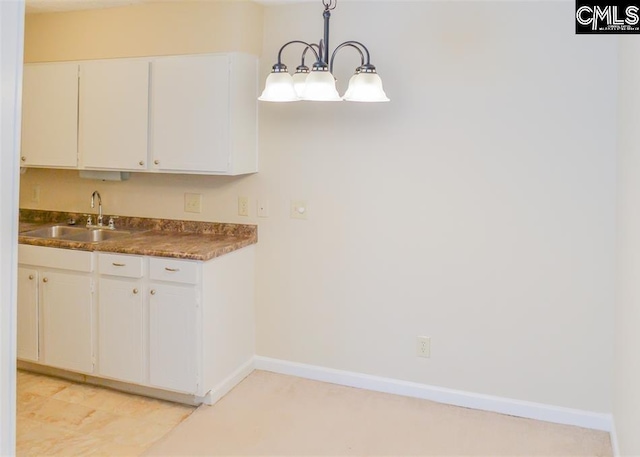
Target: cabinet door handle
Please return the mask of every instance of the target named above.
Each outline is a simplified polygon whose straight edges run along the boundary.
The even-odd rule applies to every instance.
[[[21,161],[25,162],[26,160],[26,156],[22,156],[21,159]]]
[[[127,265],[123,263],[117,263],[113,262],[112,265],[118,267],[123,267]]]
[[[171,272],[177,272],[181,270],[178,268],[173,268],[165,267],[165,270]]]
[[[144,161],[140,161],[139,164],[140,166],[144,166]]]
[[[33,280],[34,279],[34,275],[29,275],[28,278],[29,280]]]
[[[155,295],[156,293],[156,291],[152,289],[150,292],[151,295]]]
[[[44,277],[46,278],[43,278],[43,282],[46,283],[48,282],[48,278]]]
[[[154,164],[157,165],[161,164],[160,163],[160,161],[158,160],[154,160]]]
[[[138,289],[136,288],[133,289],[133,294],[138,294]]]

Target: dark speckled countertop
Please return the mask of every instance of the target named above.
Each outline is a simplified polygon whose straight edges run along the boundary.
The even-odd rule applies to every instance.
[[[253,244],[257,243],[257,225],[216,223],[162,219],[122,217],[116,220],[116,228],[131,231],[131,235],[121,237],[96,243],[72,241],[52,238],[39,238],[26,236],[22,233],[44,226],[66,224],[70,219],[77,220],[80,227],[85,220],[81,214],[49,211],[20,209],[19,243],[32,245],[94,251],[178,258],[206,261]]]

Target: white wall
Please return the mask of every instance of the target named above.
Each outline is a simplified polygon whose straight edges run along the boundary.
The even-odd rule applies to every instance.
[[[640,146],[637,133],[640,122],[640,89],[637,84],[640,79],[640,43],[634,38],[621,38],[620,43],[618,115],[619,134],[618,139],[618,225],[617,264],[618,270],[616,316],[614,405],[614,416],[621,455],[640,455],[640,362],[637,354],[640,343],[640,284],[638,280],[640,276],[640,213],[638,209],[640,205]]]
[[[20,132],[21,93],[24,17],[24,1],[18,0],[0,2],[0,69],[1,73],[0,86],[2,97],[0,120],[0,293],[0,455],[6,456],[15,454],[15,443],[16,421],[15,416],[16,394],[16,311],[17,268],[18,158]]]
[[[258,269],[258,353],[268,356],[461,389],[597,411],[609,411],[612,334],[615,153],[615,41],[604,39],[584,41],[565,25],[574,5],[542,3],[425,3],[342,3],[333,15],[334,43],[355,37],[369,45],[392,102],[387,105],[261,105],[261,149],[264,173],[258,189],[278,201],[301,197],[310,200],[310,222],[272,220],[260,227],[261,254]],[[266,70],[279,44],[320,28],[318,6],[267,8],[264,46]],[[432,336],[432,360],[415,358],[415,335]]]
[[[614,279],[616,44],[611,37],[577,37],[566,20],[574,15],[572,3],[534,2],[341,2],[332,17],[332,45],[349,38],[363,41],[369,48],[392,102],[388,104],[260,104],[260,174],[239,178],[134,175],[128,183],[83,182],[72,172],[30,170],[22,180],[21,207],[88,211],[91,191],[100,189],[107,213],[182,218],[193,217],[182,210],[184,192],[202,192],[204,211],[197,219],[258,223],[257,268],[257,351],[259,355],[506,397],[602,412],[611,412]],[[312,3],[265,6],[263,77],[268,73],[280,45],[291,39],[319,39],[322,32],[321,5]],[[342,86],[358,60],[346,49],[335,65]],[[289,219],[289,200],[306,199],[309,203],[308,221]],[[415,336],[432,336],[432,358],[415,357]],[[251,218],[237,217],[237,195],[251,197]],[[255,218],[255,199],[269,199],[270,218]],[[293,69],[297,64],[294,51],[286,51],[284,60]],[[41,185],[41,203],[31,202],[31,189]]]

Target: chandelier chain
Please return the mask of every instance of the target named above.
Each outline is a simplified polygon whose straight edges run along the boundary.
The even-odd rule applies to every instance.
[[[322,0],[322,3],[325,8],[325,11],[327,11],[335,9],[337,5],[337,0]]]

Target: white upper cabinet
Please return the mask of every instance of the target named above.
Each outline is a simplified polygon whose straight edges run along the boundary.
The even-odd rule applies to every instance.
[[[240,54],[219,54],[164,57],[153,60],[151,74],[150,131],[152,170],[212,174],[239,174],[257,171],[256,117],[257,113],[257,58]]]
[[[24,73],[22,162],[24,166],[173,173],[237,175],[257,172],[257,57],[248,54],[230,53],[101,60],[54,64],[27,64]]]
[[[149,62],[145,60],[114,59],[110,60],[83,62],[80,66],[79,140],[79,145],[81,168],[129,170],[145,170],[147,163],[148,95],[149,73]]]
[[[60,167],[77,167],[78,148],[77,144],[78,100],[78,63],[25,64],[23,79],[22,134],[21,164],[25,166]]]
[[[224,56],[192,56],[165,58],[154,61],[152,65],[151,114],[151,126],[150,135],[152,148],[153,168],[160,170],[200,171],[207,172],[226,172],[229,168],[229,121],[228,117],[229,105],[229,57]]]

